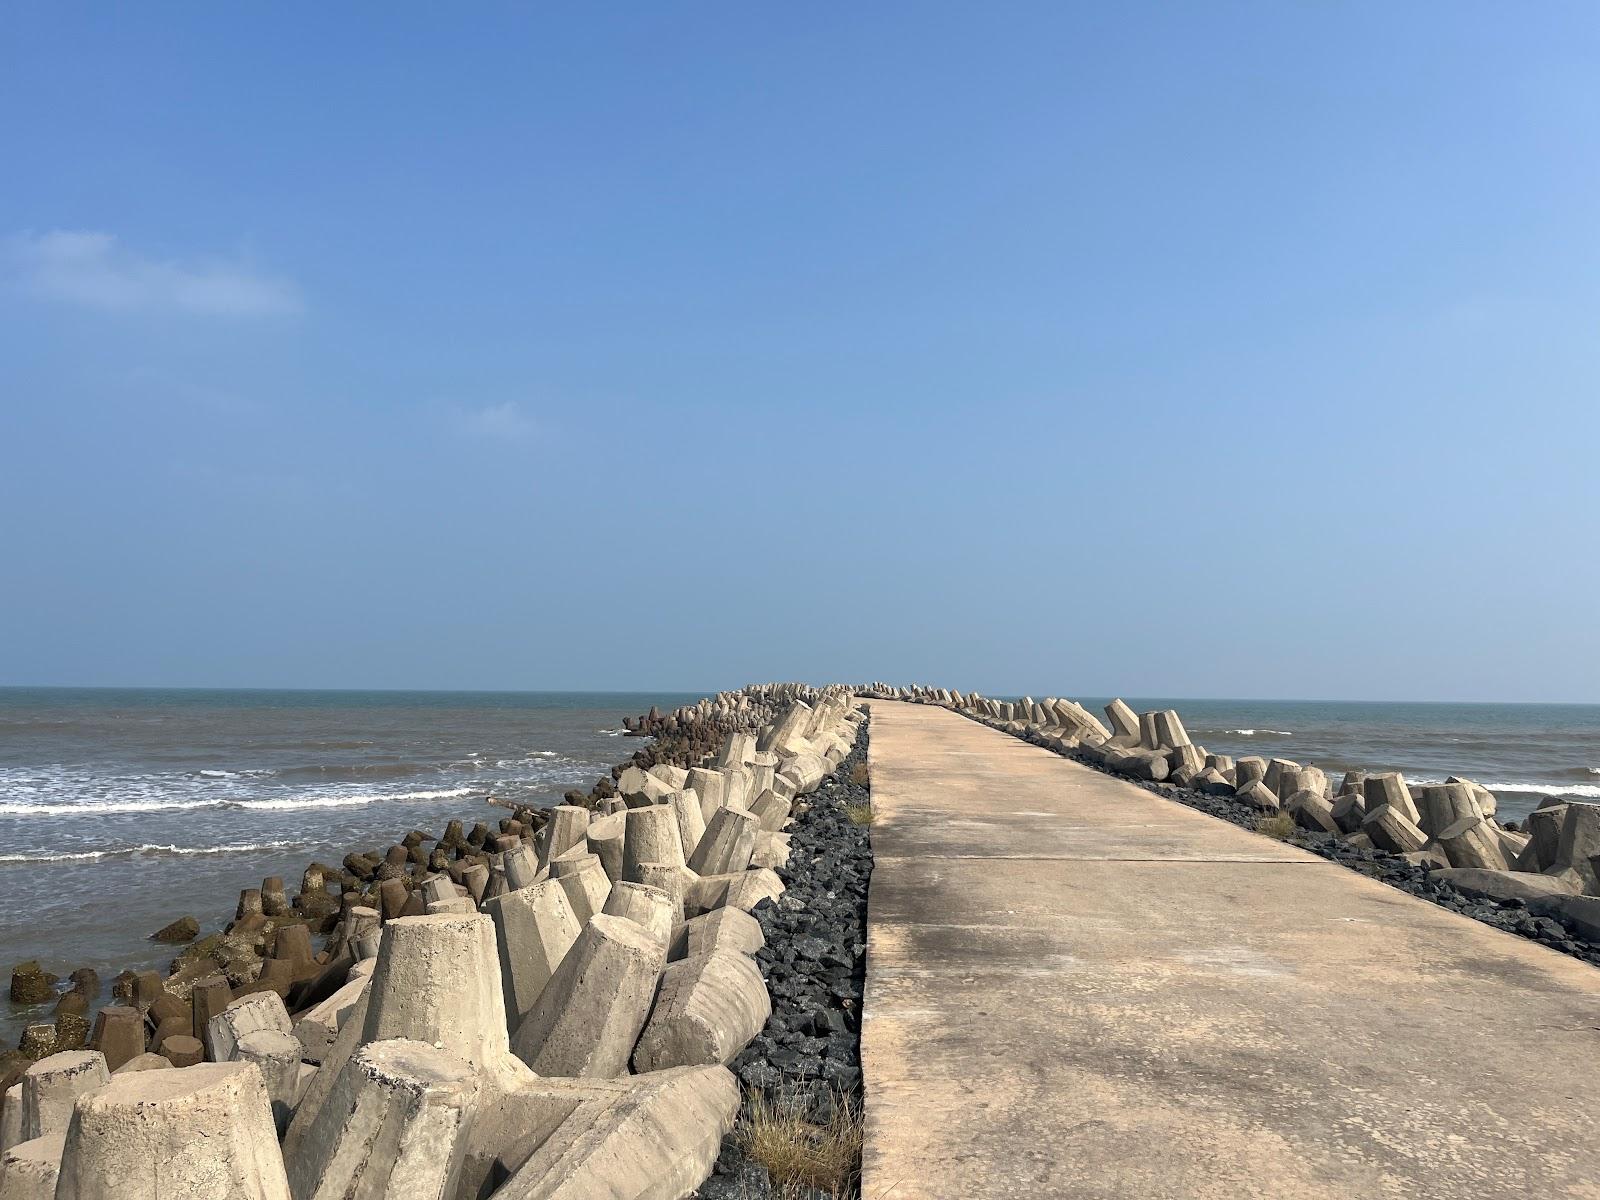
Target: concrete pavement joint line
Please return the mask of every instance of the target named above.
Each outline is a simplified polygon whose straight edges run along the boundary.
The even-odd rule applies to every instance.
[[[868,1084],[862,1196],[932,1197],[1311,1197],[1389,1194],[1465,1199],[1532,1195],[1600,1195],[1600,1149],[1590,1135],[1600,1113],[1592,1082],[1600,977],[1583,963],[1431,905],[1358,871],[1230,872],[1221,865],[1302,865],[1324,861],[1051,753],[1011,753],[1019,742],[951,712],[949,696],[919,706],[871,701],[876,863],[871,885],[863,1055]],[[1114,852],[1097,858],[1060,843],[1089,836]],[[1182,841],[1198,858],[1142,854]],[[1016,809],[1052,811],[1026,826]],[[1071,923],[1068,945],[1052,915]]]

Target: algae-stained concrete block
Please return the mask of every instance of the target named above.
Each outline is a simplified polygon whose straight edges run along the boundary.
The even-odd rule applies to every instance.
[[[289,1181],[295,1200],[347,1200],[352,1197],[392,1197],[396,1200],[448,1200],[455,1191],[467,1145],[466,1133],[477,1107],[479,1086],[472,1067],[463,1059],[419,1042],[393,1038],[365,1045],[348,1060],[334,1085],[326,1110],[328,1115],[312,1129],[289,1166]]]
[[[110,1075],[104,1055],[96,1051],[69,1051],[51,1055],[32,1064],[25,1072],[21,1081],[20,1130],[18,1143],[66,1131],[76,1098],[109,1082]]]
[[[622,880],[638,882],[638,865],[643,862],[668,863],[686,863],[676,808],[669,804],[662,804],[628,811],[625,815],[625,828],[623,848]]]
[[[56,1200],[174,1200],[179,1197],[212,1200],[291,1200],[266,1089],[254,1063],[203,1063],[183,1070],[142,1072],[118,1077],[78,1100],[66,1137]]]
[[[751,958],[734,950],[717,950],[670,964],[663,973],[658,995],[633,1053],[634,1070],[641,1073],[670,1067],[728,1063],[759,1033],[771,1015],[771,1002],[760,972]]]
[[[725,1135],[732,1130],[741,1098],[736,1078],[723,1066],[682,1068],[613,1080],[541,1080],[528,1092],[527,1102],[568,1114],[520,1160],[502,1163],[512,1174],[495,1194],[495,1200],[593,1200],[597,1197],[637,1200],[676,1200],[694,1192],[710,1175]]]
[[[597,856],[586,854],[583,858],[559,860],[551,864],[551,879],[563,889],[580,924],[586,923],[589,918],[603,910],[612,882]]]
[[[281,997],[274,992],[255,992],[230,1002],[225,1009],[208,1023],[206,1034],[206,1046],[209,1057],[216,1062],[233,1061],[238,1042],[247,1033],[261,1029],[269,1029],[288,1034],[293,1033],[293,1024]]]
[[[109,1069],[114,1070],[130,1059],[146,1051],[144,1017],[137,1008],[122,1006],[107,1006],[98,1012],[91,1041],[92,1048],[101,1052],[105,1057]]]
[[[558,880],[547,880],[534,886],[507,893],[488,902],[485,909],[494,921],[506,1013],[513,1028],[529,1010],[582,929],[567,893]]]
[[[1420,850],[1427,844],[1428,839],[1421,829],[1403,813],[1390,804],[1383,804],[1369,811],[1362,821],[1362,830],[1378,848],[1397,854]]]
[[[54,1200],[64,1148],[65,1129],[19,1143],[0,1152],[0,1200]]]
[[[688,864],[689,869],[703,876],[741,872],[748,867],[754,854],[760,822],[753,814],[739,810],[723,808],[715,814]]]
[[[1439,833],[1436,840],[1453,867],[1503,870],[1507,868],[1493,824],[1480,815],[1472,814],[1459,819]]]
[[[191,1036],[175,1036],[167,1039],[163,1046],[162,1056],[175,1068],[189,1067],[204,1061],[205,1055],[203,1043],[198,1039]]]
[[[1385,804],[1390,805],[1412,825],[1419,827],[1420,815],[1402,775],[1396,771],[1367,775],[1362,782],[1362,787],[1368,814]]]
[[[590,920],[532,1009],[518,1027],[511,1047],[520,1059],[541,1076],[581,1076],[607,1078],[625,1073],[631,1052],[645,1021],[665,962],[665,944],[628,919],[601,914]]]

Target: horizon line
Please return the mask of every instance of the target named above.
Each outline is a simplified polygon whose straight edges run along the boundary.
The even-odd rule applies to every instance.
[[[710,697],[721,691],[735,691],[739,688],[704,689],[684,688],[508,688],[312,686],[68,684],[0,683],[0,691],[206,692],[257,693],[313,693],[445,695],[629,695],[633,696],[662,695]],[[1091,699],[1112,698],[1193,702],[1310,704],[1358,704],[1499,706],[1600,707],[1600,701],[1566,700],[1479,700],[1415,698],[1393,699],[1265,696],[1187,696],[1128,693],[1078,693]],[[1015,700],[1034,693],[978,693],[995,700]],[[1033,698],[1054,695],[1042,691]]]

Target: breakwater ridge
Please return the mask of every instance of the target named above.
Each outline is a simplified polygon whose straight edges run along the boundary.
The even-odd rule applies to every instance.
[[[180,917],[157,935],[174,946],[169,969],[123,971],[104,1005],[94,972],[40,959],[12,965],[12,1001],[51,1008],[0,1064],[0,1200],[355,1200],[664,1200],[775,1197],[1283,1197],[1600,1195],[1593,1075],[1600,1049],[1600,807],[1558,797],[1508,820],[1494,791],[1463,775],[1419,783],[1395,771],[1213,752],[1195,742],[1177,709],[983,696],[934,686],[759,684],[627,720],[631,757],[549,808],[507,798],[491,823],[459,820],[306,865],[295,888],[275,874],[242,891],[222,929]]]

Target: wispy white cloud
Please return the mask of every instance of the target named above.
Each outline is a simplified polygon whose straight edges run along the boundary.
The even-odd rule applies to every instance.
[[[122,245],[115,236],[104,232],[58,230],[42,233],[19,233],[0,241],[0,268],[13,285],[33,296],[105,310],[132,311],[171,311],[224,316],[270,316],[296,313],[304,307],[300,292],[290,280],[263,273],[240,260],[215,258],[182,261],[150,258]]]
[[[524,440],[532,437],[537,431],[537,426],[533,419],[523,412],[519,404],[512,400],[497,404],[456,410],[456,420],[461,431],[472,435],[503,440]]]

